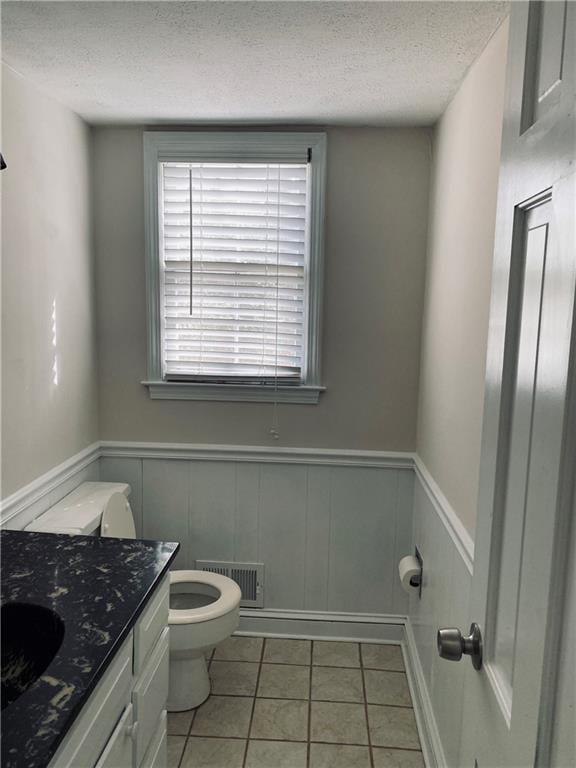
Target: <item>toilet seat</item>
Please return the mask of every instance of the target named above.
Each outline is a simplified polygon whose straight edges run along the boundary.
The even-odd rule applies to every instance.
[[[241,591],[237,583],[226,577],[212,572],[193,570],[170,571],[170,584],[189,583],[199,583],[213,588],[219,593],[219,597],[213,602],[208,605],[197,608],[187,609],[174,609],[170,608],[168,621],[169,625],[178,624],[192,624],[212,620],[223,616],[237,609],[241,596]]]
[[[125,495],[119,492],[111,493],[109,500],[102,511],[101,520],[101,537],[109,537],[135,539],[136,533],[134,521],[130,505]]]

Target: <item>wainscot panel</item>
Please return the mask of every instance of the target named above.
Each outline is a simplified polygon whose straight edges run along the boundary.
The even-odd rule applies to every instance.
[[[436,653],[436,630],[441,626],[468,627],[474,544],[417,455],[370,452],[117,443],[94,444],[2,501],[2,528],[22,528],[81,483],[90,480],[129,482],[138,536],[182,543],[174,568],[193,568],[197,559],[266,563],[264,609],[243,609],[241,631],[290,636],[332,637],[402,643],[427,766],[459,766],[464,667],[441,660]],[[397,569],[398,560],[417,545],[424,559],[424,575],[421,599],[415,590],[409,599],[400,587]]]
[[[179,541],[182,547],[174,568],[194,568],[196,559],[265,563],[265,609],[300,610],[406,615],[408,602],[397,577],[397,561],[412,548],[413,461],[411,455],[388,456],[355,452],[266,452],[211,448],[201,449],[170,446],[148,446],[139,453],[136,446],[123,448],[117,443],[112,448],[102,445],[101,480],[129,481],[134,491],[141,490],[134,498],[135,516],[142,515],[137,527],[143,537]]]
[[[432,495],[430,483],[424,482],[427,471],[418,460],[414,492],[413,540],[423,558],[423,582],[421,598],[415,593],[409,597],[408,647],[411,655],[411,664],[422,688],[421,705],[437,764],[457,768],[460,764],[460,742],[465,666],[443,660],[437,655],[436,636],[438,628],[454,626],[467,629],[470,623],[469,607],[472,573],[469,542],[458,538],[457,530],[448,523],[452,511],[444,504],[442,495]]]

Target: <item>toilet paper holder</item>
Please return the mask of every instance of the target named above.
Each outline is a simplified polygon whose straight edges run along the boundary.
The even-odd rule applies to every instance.
[[[413,555],[407,555],[401,558],[398,564],[398,570],[401,588],[408,594],[413,594],[416,589],[418,590],[418,596],[420,600],[423,580],[422,576],[423,570],[423,559],[417,547]]]
[[[420,552],[416,546],[415,549],[415,556],[420,566],[420,571],[418,575],[413,576],[410,580],[410,585],[415,588],[418,587],[418,594],[419,598],[421,598],[423,578],[423,560]]]

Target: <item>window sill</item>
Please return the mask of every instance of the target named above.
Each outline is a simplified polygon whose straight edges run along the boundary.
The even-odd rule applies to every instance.
[[[324,391],[325,387],[308,385],[296,386],[286,386],[279,385],[276,389],[272,386],[241,384],[212,384],[189,382],[168,382],[161,380],[157,381],[145,381],[141,382],[148,390],[150,399],[250,402],[269,402],[307,404],[318,404],[320,393]]]

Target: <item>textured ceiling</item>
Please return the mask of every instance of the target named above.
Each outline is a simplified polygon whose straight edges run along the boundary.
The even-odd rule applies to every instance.
[[[360,125],[430,124],[438,118],[470,66],[509,10],[506,2],[89,2],[2,2],[2,56],[7,63],[92,123],[147,122],[261,122],[336,123]]]

